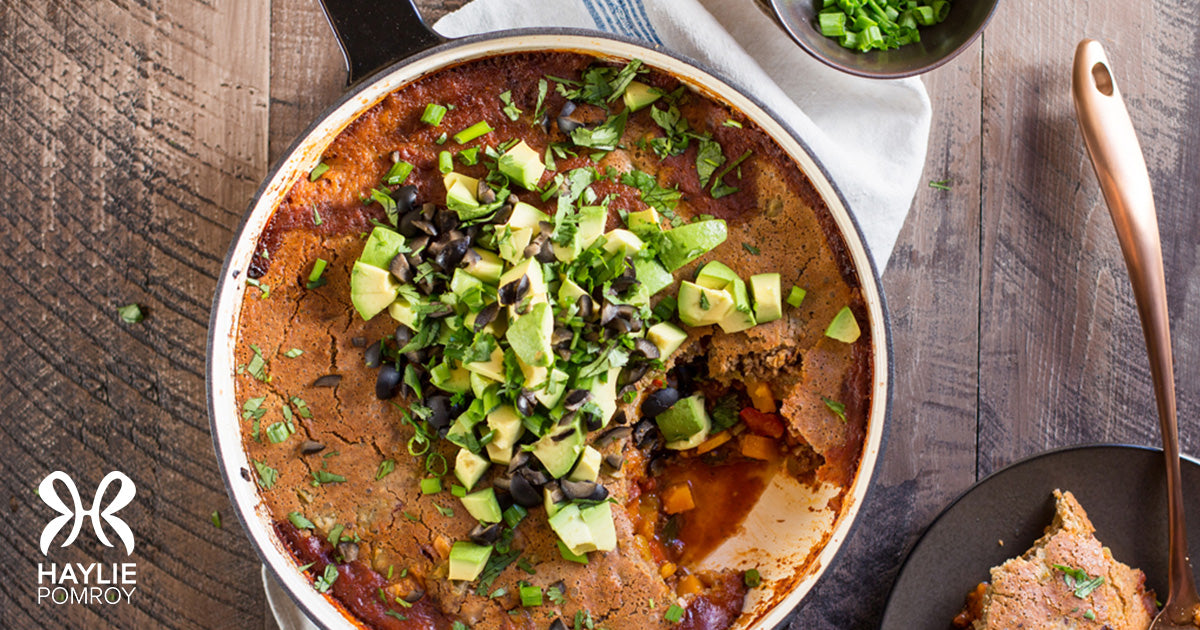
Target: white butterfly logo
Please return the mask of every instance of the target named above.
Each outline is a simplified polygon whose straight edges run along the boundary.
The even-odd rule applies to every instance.
[[[47,555],[50,544],[73,517],[74,523],[71,533],[61,546],[66,547],[73,543],[78,535],[86,517],[91,517],[93,528],[97,537],[105,546],[113,547],[102,530],[101,521],[107,523],[118,536],[125,547],[128,556],[134,548],[134,538],[131,528],[114,513],[128,505],[137,493],[134,484],[128,476],[118,471],[113,471],[104,477],[98,487],[90,509],[84,510],[75,482],[65,472],[55,471],[43,479],[38,488],[38,494],[45,503],[60,514],[48,523],[41,534],[40,548],[43,555]],[[61,481],[66,487],[73,502],[70,508],[58,495],[54,481]],[[102,509],[105,492],[114,481],[118,482],[118,490],[111,502]]]

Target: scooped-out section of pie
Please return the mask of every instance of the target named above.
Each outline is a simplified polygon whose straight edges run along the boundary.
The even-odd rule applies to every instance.
[[[387,96],[340,132],[308,175],[294,183],[259,239],[239,317],[236,384],[245,446],[266,512],[299,566],[352,620],[372,628],[728,628],[743,624],[797,581],[827,542],[862,458],[874,368],[866,306],[844,244],[821,197],[785,152],[741,113],[636,60],[614,61],[568,51],[503,55],[464,63],[423,77]]]

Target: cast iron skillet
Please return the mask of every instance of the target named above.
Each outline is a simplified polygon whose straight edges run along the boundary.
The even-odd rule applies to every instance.
[[[245,297],[244,272],[271,214],[293,183],[316,164],[325,148],[348,124],[391,92],[420,77],[466,61],[513,52],[567,50],[616,59],[636,58],[672,75],[716,101],[727,103],[749,117],[788,153],[824,199],[840,231],[859,280],[869,315],[868,327],[873,341],[873,383],[864,450],[857,475],[839,508],[789,501],[762,501],[751,515],[784,525],[736,535],[728,566],[761,568],[766,582],[748,596],[742,626],[772,628],[797,606],[834,559],[863,505],[882,449],[891,397],[891,347],[886,308],[877,272],[845,200],[803,142],[756,99],[691,60],[629,38],[582,29],[516,29],[446,41],[423,23],[411,0],[324,0],[325,11],[346,55],[352,87],[301,135],[269,173],[236,231],[220,277],[211,315],[208,344],[207,383],[208,408],[218,462],[235,510],[257,552],[288,593],[313,621],[328,629],[355,625],[338,603],[317,592],[276,537],[268,514],[263,510],[244,450],[234,383],[234,352],[241,300]],[[818,550],[809,558],[810,546]]]

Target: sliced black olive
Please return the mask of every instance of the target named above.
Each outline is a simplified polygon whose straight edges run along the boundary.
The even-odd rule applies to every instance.
[[[543,487],[543,492],[544,496],[548,496],[551,503],[558,503],[566,501],[567,498],[558,481],[552,481]]]
[[[586,402],[592,399],[592,394],[589,390],[581,389],[576,389],[567,393],[563,400],[563,408],[570,411],[576,410],[583,406]]]
[[[412,331],[407,326],[401,325],[396,328],[394,334],[394,338],[398,348],[404,348],[412,339]]]
[[[333,388],[338,386],[342,380],[342,376],[337,374],[327,374],[316,379],[313,383],[312,387],[323,388]]]
[[[510,203],[504,205],[495,212],[489,222],[499,225],[507,224],[511,217],[513,212],[514,204]],[[511,195],[509,199],[511,202]]]
[[[425,259],[431,259],[436,258],[437,255],[443,251],[447,244],[447,241],[443,239],[436,239],[429,243],[424,252]]]
[[[618,306],[610,302],[605,301],[602,306],[600,312],[600,325],[606,325],[616,318],[620,313]]]
[[[641,413],[644,418],[654,418],[672,407],[680,398],[680,393],[674,388],[666,387],[651,393],[644,400],[641,407]]]
[[[427,318],[435,319],[447,317],[455,312],[453,307],[442,302],[433,302],[425,312]]]
[[[624,386],[637,383],[649,370],[649,364],[645,361],[630,364],[626,366],[619,375],[618,384]]]
[[[565,361],[570,360],[572,355],[572,351],[567,347],[561,347],[555,349],[555,355]]]
[[[351,342],[354,347],[361,348],[366,346],[366,337],[360,336],[356,336],[351,339]]]
[[[630,321],[621,317],[615,317],[605,324],[605,329],[611,332],[614,336],[619,337],[626,335],[631,332],[632,327]]]
[[[526,258],[530,258],[537,257],[543,245],[547,242],[548,238],[545,233],[538,233],[523,250],[523,256]],[[551,262],[549,261],[539,261],[540,262]]]
[[[478,262],[481,258],[480,253],[469,247],[464,253],[463,259],[459,262],[461,267],[465,267]],[[469,236],[464,236],[468,241],[469,244],[471,241]]]
[[[625,426],[617,426],[605,430],[595,438],[594,443],[597,447],[602,447],[614,441],[622,439],[632,434],[632,428]]]
[[[580,296],[576,303],[578,308],[578,315],[585,320],[592,320],[595,313],[594,302],[592,298],[589,295],[585,294]]]
[[[473,328],[475,332],[479,332],[496,318],[499,312],[499,303],[493,302],[487,305],[477,313],[474,321]]]
[[[450,400],[448,396],[440,395],[433,395],[425,402],[430,411],[429,416],[425,419],[430,425],[438,429],[450,425],[452,418]]]
[[[657,346],[652,342],[644,338],[636,338],[634,344],[634,351],[641,354],[651,360],[660,358],[660,352]]]
[[[317,453],[325,449],[325,444],[311,440],[304,440],[299,447],[299,452],[302,454],[308,455]]]
[[[492,485],[497,489],[505,492],[509,492],[511,488],[511,476],[498,476],[493,478]]]
[[[412,350],[403,354],[404,358],[406,359],[411,363],[420,365],[425,363],[428,357],[428,352],[426,348],[422,348],[420,349]]]
[[[560,418],[556,424],[563,427],[570,426],[574,421],[577,412],[573,411],[569,411]],[[569,432],[555,437],[553,441],[560,441],[569,436]]]
[[[410,604],[421,600],[426,595],[426,591],[420,587],[416,587],[402,598]]]
[[[534,254],[535,259],[544,264],[550,264],[556,262],[557,258],[553,248],[553,244],[548,238],[540,242],[539,248],[535,255]]]
[[[392,260],[389,265],[389,271],[400,283],[409,283],[413,278],[413,273],[411,265],[409,265],[407,257],[402,254],[397,254]]]
[[[575,103],[571,101],[567,101],[556,118],[556,122],[560,131],[565,134],[569,134],[579,127],[583,126],[581,123],[570,118],[570,116],[576,109]]]
[[[572,427],[551,436],[551,442],[560,442],[570,437],[575,433],[576,429]],[[561,419],[558,424],[563,424]],[[568,416],[564,416],[565,419]]]
[[[528,508],[536,507],[541,503],[543,499],[540,492],[523,476],[519,474],[516,474],[511,477],[509,490],[515,502],[523,507]]]
[[[550,482],[551,478],[544,472],[528,467],[526,467],[519,470],[514,477],[521,477],[528,481],[532,486],[540,488]]]
[[[522,389],[520,394],[515,400],[515,407],[519,414],[524,417],[529,417],[533,415],[536,407],[536,400],[533,392],[526,389]]]
[[[527,275],[522,275],[520,278],[500,287],[498,293],[499,301],[501,305],[511,305],[516,304],[522,300],[528,293],[530,289],[530,281]]]
[[[559,484],[564,494],[570,499],[581,500],[601,501],[607,498],[609,494],[605,487],[594,482],[586,481],[574,481],[562,479]]]
[[[532,456],[530,452],[519,449],[516,452],[512,457],[506,469],[510,475],[521,469],[529,463]]]
[[[344,562],[348,563],[357,560],[359,551],[358,544],[353,542],[345,541],[347,542],[340,542],[337,546],[338,551]]]
[[[565,345],[570,343],[574,336],[574,332],[570,329],[565,327],[558,327],[553,330],[551,338],[552,345],[555,346]]]
[[[407,238],[411,238],[415,237],[420,233],[420,229],[413,222],[420,220],[420,213],[415,210],[411,210],[402,215],[398,223],[398,231]]]
[[[616,425],[624,425],[627,421],[627,417],[624,409],[618,409],[614,414],[610,422]]]
[[[397,204],[397,210],[405,214],[415,206],[417,197],[417,188],[413,185],[405,185],[396,190],[392,195]]]
[[[470,541],[480,545],[489,545],[495,543],[499,538],[502,532],[502,526],[498,523],[489,525],[485,525],[480,522],[469,534]]]
[[[437,293],[438,284],[433,274],[427,274],[417,282],[417,288],[420,293],[428,296]]]
[[[606,455],[603,461],[607,466],[615,471],[619,471],[623,466],[625,459],[620,453],[613,453],[612,454]]]
[[[436,237],[440,232],[431,220],[426,219],[422,217],[412,221],[412,226],[416,228],[420,231],[432,237]]]
[[[426,202],[420,207],[421,216],[422,218],[432,223],[438,210],[437,206],[435,204]]]
[[[435,262],[444,270],[448,272],[458,267],[469,249],[469,243],[465,236],[460,235],[459,238],[450,240],[442,250],[435,257]]]
[[[634,426],[632,436],[635,443],[639,448],[645,449],[652,444],[658,437],[660,433],[656,423],[652,420],[648,419],[644,419]]]
[[[585,428],[589,431],[598,431],[602,426],[601,418],[599,414],[588,413],[584,415],[584,422]]]
[[[397,394],[402,379],[402,375],[391,362],[381,366],[376,382],[375,393],[378,399],[385,400],[392,398]]]
[[[556,619],[549,625],[549,630],[567,630],[567,626],[566,626],[561,617]]]
[[[412,261],[411,256],[422,253],[428,245],[430,241],[429,235],[420,234],[410,240],[407,245],[412,252],[410,255],[410,264]],[[420,260],[424,260],[422,256]]]
[[[435,214],[434,221],[435,227],[442,233],[450,232],[457,229],[461,223],[457,213],[448,209],[440,211]]]
[[[482,205],[487,205],[495,202],[497,197],[495,192],[485,181],[481,180],[479,184],[478,195],[477,193],[478,202]]]
[[[376,341],[368,347],[364,352],[364,360],[367,367],[376,368],[380,366],[382,359],[382,346],[381,341]]]

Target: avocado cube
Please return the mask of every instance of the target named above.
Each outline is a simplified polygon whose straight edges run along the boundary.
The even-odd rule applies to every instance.
[[[456,268],[451,276],[450,289],[453,294],[459,298],[463,298],[469,292],[476,289],[483,290],[483,282],[462,268]]]
[[[644,247],[644,242],[635,234],[628,230],[618,228],[606,233],[603,248],[607,255],[624,257],[633,255],[641,251]]]
[[[488,460],[466,449],[460,449],[456,457],[454,474],[468,492],[483,476],[491,464]]]
[[[838,312],[830,323],[825,332],[826,336],[845,343],[853,343],[860,337],[861,333],[860,327],[854,315],[849,306],[845,306]]]
[[[474,580],[481,574],[489,559],[493,550],[493,546],[483,546],[464,541],[456,541],[451,548],[449,556],[449,571],[448,578],[452,580],[470,581]]]
[[[599,407],[601,411],[601,426],[605,428],[617,410],[617,382],[621,368],[610,368],[607,373],[607,381],[601,382],[597,379],[590,388],[593,395],[593,400]]]
[[[513,447],[502,447],[489,442],[485,447],[489,460],[493,463],[506,466],[511,462],[513,453]]]
[[[487,361],[465,363],[464,368],[469,371],[496,382],[502,382],[505,380],[503,360],[504,358],[504,352],[497,346],[492,352]]]
[[[353,305],[363,320],[370,320],[389,306],[398,296],[400,285],[392,275],[387,270],[358,261],[356,261],[352,269],[350,281],[351,299]]]
[[[711,261],[702,267],[697,276],[695,282],[700,286],[712,289],[725,289],[740,278],[731,268],[718,261]]]
[[[590,533],[594,550],[599,551],[611,551],[617,547],[617,540],[611,508],[612,503],[604,502],[599,504],[581,509],[581,516]]]
[[[607,209],[601,206],[584,206],[578,210],[578,226],[572,241],[567,247],[554,243],[553,248],[557,259],[562,262],[569,262],[573,260],[582,252],[589,248],[602,235],[606,226],[608,213]]]
[[[695,446],[705,439],[711,428],[711,421],[705,408],[703,395],[694,395],[681,400],[654,419],[667,442],[667,447],[681,450]],[[691,446],[678,446],[682,444],[691,444]],[[699,440],[695,439],[700,436]]]
[[[502,287],[519,280],[523,276],[528,276],[530,287],[528,294],[533,302],[544,300],[547,289],[541,264],[534,258],[527,258],[510,268],[501,275],[499,281],[499,286]]]
[[[754,316],[745,282],[738,277],[729,285],[724,290],[733,297],[733,306],[717,324],[727,333],[742,331],[755,326],[757,322]]]
[[[576,283],[571,278],[563,276],[558,295],[558,305],[564,310],[579,300],[586,292]]]
[[[493,438],[489,445],[493,444],[503,448],[511,448],[521,436],[524,431],[521,417],[512,405],[501,405],[489,413],[487,417],[487,424],[495,433]]]
[[[532,454],[539,459],[553,478],[560,478],[566,475],[571,471],[583,449],[584,436],[580,428],[578,420],[565,427],[556,427],[532,444]]]
[[[635,112],[651,104],[657,100],[663,95],[663,91],[638,81],[631,81],[627,87],[623,97],[623,101],[630,112]]]
[[[659,214],[653,207],[643,211],[629,213],[626,218],[626,223],[629,230],[644,240],[652,239],[663,231],[662,224]]]
[[[387,270],[392,260],[406,243],[404,237],[394,230],[377,225],[372,231],[365,244],[362,252],[359,257],[359,261],[365,264]]]
[[[680,320],[688,326],[703,326],[716,324],[722,320],[733,307],[734,303],[732,295],[726,291],[703,287],[688,281],[681,281],[678,297],[678,308]]]
[[[668,271],[674,271],[710,251],[725,241],[728,236],[725,221],[718,219],[714,219],[690,223],[665,231],[658,243],[659,249],[659,258]]]
[[[534,228],[514,228],[510,225],[497,228],[497,240],[500,257],[510,263],[517,264],[524,258],[524,251],[531,241],[534,232]]]
[[[517,361],[520,368],[525,379],[524,386],[527,389],[537,389],[547,382],[550,371],[548,367],[538,366],[531,366],[525,363],[518,357]]]
[[[537,190],[540,179],[545,171],[545,167],[538,152],[532,149],[523,139],[501,155],[498,161],[498,170],[512,180],[528,190]]]
[[[416,312],[413,305],[409,301],[402,297],[397,297],[388,307],[388,313],[394,320],[402,324],[415,331],[416,329]]]
[[[647,339],[656,345],[660,353],[660,357],[664,360],[678,349],[687,338],[687,333],[677,326],[669,322],[661,322],[650,327],[647,332]]]
[[[508,221],[507,225],[513,228],[528,228],[534,230],[535,233],[540,232],[540,222],[550,222],[550,217],[535,207],[527,203],[519,202],[514,205],[512,213]]]
[[[759,323],[766,323],[780,319],[782,315],[782,304],[781,277],[779,273],[767,273],[750,276],[750,287],[755,303],[755,317]]]
[[[501,277],[503,269],[503,262],[497,254],[481,248],[472,248],[477,257],[463,267],[464,271],[484,282],[493,285],[497,284]]]
[[[598,478],[601,466],[603,456],[598,450],[590,446],[586,446],[575,467],[567,478],[572,481],[589,481],[594,482]]]
[[[471,391],[470,377],[471,373],[464,369],[455,361],[447,359],[430,370],[430,379],[432,384],[442,390],[451,393],[465,393]]]
[[[552,498],[552,493],[548,487],[544,487],[543,491],[544,493],[544,504],[547,514],[547,518],[553,517],[561,508],[566,502],[554,502]]]
[[[502,517],[500,507],[493,488],[489,487],[466,495],[460,499],[463,506],[474,518],[484,523],[499,523]]]
[[[551,369],[546,385],[543,389],[535,393],[535,398],[548,409],[553,408],[561,399],[565,392],[569,376],[566,372],[558,369]]]
[[[596,549],[590,528],[584,518],[578,505],[574,503],[568,503],[560,508],[548,521],[552,529],[572,553],[580,555]]]
[[[455,211],[463,221],[470,220],[482,215],[483,213],[477,200],[474,188],[468,188],[468,184],[460,180],[455,180],[447,187],[446,204],[449,209]]]
[[[554,363],[552,341],[554,323],[552,309],[547,302],[540,302],[533,305],[528,313],[519,317],[509,327],[505,337],[520,360],[528,366],[547,367]]]
[[[447,192],[457,184],[461,184],[464,189],[470,191],[469,197],[472,202],[477,202],[476,192],[478,187],[479,181],[478,179],[456,172],[451,172],[443,175],[443,182]]]
[[[669,272],[657,261],[653,259],[635,259],[634,266],[638,281],[647,289],[648,295],[652,296],[671,285],[674,281],[673,275]]]

